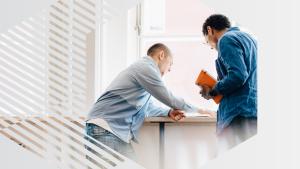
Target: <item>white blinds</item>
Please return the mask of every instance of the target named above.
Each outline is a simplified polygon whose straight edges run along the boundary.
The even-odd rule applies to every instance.
[[[95,61],[99,59],[96,45],[100,45],[100,40],[96,38],[101,30],[100,23],[103,24],[117,14],[119,10],[114,10],[109,3],[117,0],[107,1],[99,0],[59,0],[49,8],[36,16],[27,19],[0,35],[0,137],[4,136],[36,155],[52,162],[59,168],[66,169],[76,169],[89,168],[98,169],[121,168],[142,168],[142,167],[112,150],[101,143],[91,138],[87,140],[83,137],[88,137],[84,131],[85,123],[83,119],[94,100],[94,91]],[[85,146],[89,147],[88,151]]]
[[[71,114],[85,114],[91,105],[93,96],[94,88],[93,71],[94,73],[95,41],[96,17],[96,2],[92,0],[88,1],[80,0],[70,0],[68,1],[59,1],[50,7],[47,19],[48,24],[47,41],[47,49],[48,53],[47,62],[47,90],[48,94],[47,111],[53,112],[53,111]]]

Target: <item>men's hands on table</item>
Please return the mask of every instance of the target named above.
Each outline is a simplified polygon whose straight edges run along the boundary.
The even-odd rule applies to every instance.
[[[175,121],[179,121],[185,118],[185,113],[182,111],[181,110],[171,109],[169,113],[168,114],[168,115],[171,119]]]

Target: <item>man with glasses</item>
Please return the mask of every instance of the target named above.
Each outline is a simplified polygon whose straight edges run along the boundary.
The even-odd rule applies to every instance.
[[[226,16],[219,14],[214,14],[207,18],[203,25],[202,31],[208,45],[213,49],[217,50],[218,54],[218,58],[216,60],[216,66],[218,77],[218,81],[212,89],[203,85],[201,92],[203,98],[210,99],[219,94],[223,96],[217,111],[217,131],[219,143],[219,152],[231,148],[256,134],[257,128],[257,46],[257,41],[250,35],[242,31],[237,27],[231,27],[231,23]]]

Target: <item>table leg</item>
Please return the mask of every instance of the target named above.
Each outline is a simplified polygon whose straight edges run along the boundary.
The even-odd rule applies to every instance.
[[[165,132],[164,134],[165,130],[165,122],[160,122],[159,125],[159,167],[160,169],[164,169],[165,153],[165,140],[164,136]]]

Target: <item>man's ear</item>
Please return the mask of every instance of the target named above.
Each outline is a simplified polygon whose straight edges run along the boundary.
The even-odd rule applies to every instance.
[[[207,26],[207,31],[208,35],[212,35],[212,28],[209,26]]]
[[[159,53],[159,59],[162,60],[164,59],[165,55],[164,56],[164,51],[162,49]]]

